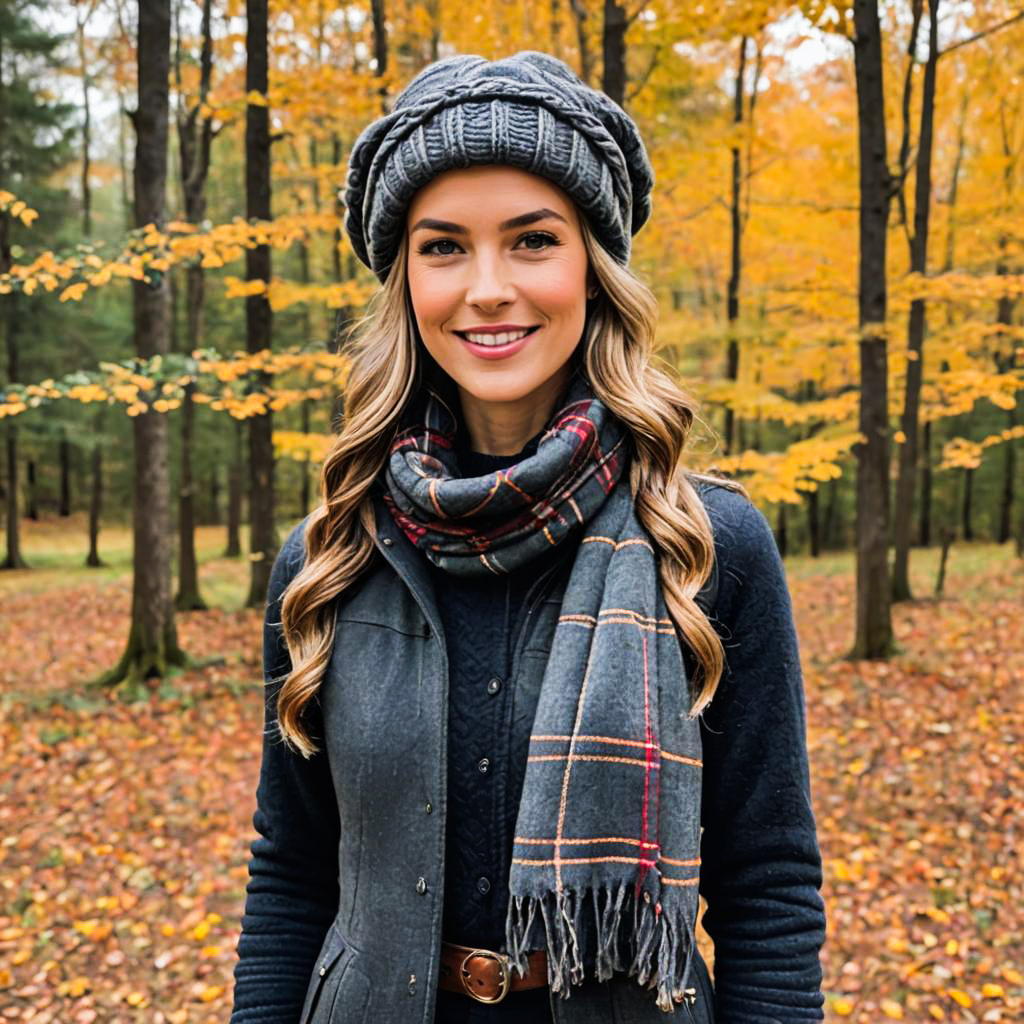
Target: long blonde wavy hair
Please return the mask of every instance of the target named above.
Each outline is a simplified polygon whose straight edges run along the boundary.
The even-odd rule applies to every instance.
[[[282,593],[281,621],[292,664],[277,697],[277,716],[284,742],[308,758],[318,751],[302,722],[302,710],[320,687],[334,645],[334,602],[371,563],[375,529],[371,489],[383,470],[404,408],[421,383],[429,356],[419,340],[406,277],[407,237],[403,232],[398,253],[384,285],[371,297],[366,314],[349,329],[344,346],[352,364],[345,390],[343,422],[321,469],[321,503],[309,516],[305,536],[305,564]],[[629,481],[638,517],[655,544],[666,603],[681,639],[694,655],[697,667],[691,715],[699,714],[712,698],[724,667],[721,638],[694,599],[713,568],[713,540],[710,520],[691,481],[703,478],[742,491],[735,482],[685,471],[684,447],[696,414],[696,402],[653,360],[658,303],[652,291],[629,269],[618,263],[601,245],[581,213],[579,222],[590,263],[601,289],[589,312],[582,342],[582,362],[597,397],[626,425],[635,443]]]

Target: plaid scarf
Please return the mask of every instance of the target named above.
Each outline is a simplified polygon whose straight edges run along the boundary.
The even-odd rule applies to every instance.
[[[628,433],[577,372],[533,454],[511,467],[477,478],[460,478],[454,455],[455,418],[437,393],[425,391],[395,439],[386,473],[386,503],[403,532],[438,566],[458,574],[502,574],[549,551],[576,529],[583,533],[570,573],[539,696],[514,842],[506,936],[511,964],[522,975],[530,949],[546,948],[551,989],[567,997],[590,962],[599,981],[624,970],[655,990],[663,1011],[687,997],[698,897],[701,771],[699,722],[687,716],[690,696],[680,644],[665,604],[651,540],[638,521],[626,478],[616,486],[628,465]]]

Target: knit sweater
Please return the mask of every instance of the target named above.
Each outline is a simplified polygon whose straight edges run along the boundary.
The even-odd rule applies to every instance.
[[[721,579],[713,624],[723,639],[727,664],[715,698],[701,719],[704,747],[701,893],[708,901],[703,923],[715,943],[716,1021],[720,1024],[788,1024],[822,1019],[820,948],[824,938],[821,862],[810,803],[803,692],[797,643],[783,567],[767,520],[745,497],[721,487],[701,488],[713,529]],[[253,844],[231,1024],[295,1024],[320,942],[337,904],[336,851],[339,828],[328,766],[323,756],[306,761],[277,743],[278,777],[253,818],[258,837]],[[506,854],[489,844],[481,856],[458,840],[458,819],[449,826],[455,843],[447,855],[452,894],[486,877],[495,896],[474,911],[445,907],[445,926],[468,922],[476,935],[493,937],[504,914],[501,897]],[[542,994],[522,993],[495,1008],[439,996],[437,1024],[477,1024],[479,1010],[494,1024],[530,1017],[531,1024],[544,1024],[548,1011]],[[458,721],[466,684],[486,688],[491,676],[481,679],[474,631],[448,630],[452,715]],[[475,800],[487,809],[491,823],[507,820],[521,767],[509,757],[504,785],[456,794],[452,814]],[[512,601],[505,581],[486,598],[472,594],[475,613],[499,649],[507,643]],[[276,561],[268,595],[267,623],[280,622],[280,594],[302,561],[300,535]],[[268,627],[265,636],[265,670],[269,679],[287,669],[288,655],[277,630]],[[508,744],[496,715],[481,722],[477,743]],[[458,584],[437,591],[445,619],[466,595]],[[268,716],[277,691],[267,688]],[[458,779],[459,753],[449,775]]]

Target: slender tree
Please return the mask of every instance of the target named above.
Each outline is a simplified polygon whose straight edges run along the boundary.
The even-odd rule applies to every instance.
[[[247,48],[246,91],[250,98],[246,112],[245,154],[246,212],[249,219],[271,220],[270,153],[269,117],[265,99],[268,87],[268,0],[247,0]],[[274,454],[272,440],[272,414],[269,408],[264,415],[252,417],[249,422],[249,501],[251,577],[247,605],[261,608],[265,602],[270,572],[278,547],[274,518]],[[265,293],[246,297],[247,352],[254,354],[271,347],[271,309]],[[269,284],[271,272],[271,258],[269,245],[258,245],[246,251],[246,275],[249,280],[260,280]],[[259,372],[258,386],[268,387],[272,384],[269,375]],[[254,95],[261,97],[259,102],[250,102]]]
[[[887,163],[882,43],[877,0],[854,0],[854,48],[858,119],[860,203],[859,232],[859,326],[860,386],[859,429],[863,437],[856,447],[857,469],[857,577],[856,626],[853,656],[864,658],[883,658],[892,654],[891,593],[888,565],[889,523],[889,444],[886,318],[887,305],[886,252],[888,219],[893,187]]]
[[[206,215],[206,185],[210,165],[212,141],[215,134],[212,117],[206,105],[211,86],[213,49],[211,25],[211,0],[203,0],[202,7],[198,94],[191,105],[186,104],[181,79],[181,48],[180,27],[176,33],[175,68],[178,101],[177,124],[181,194],[185,217],[192,224],[200,224]],[[178,507],[178,590],[174,600],[177,610],[199,610],[207,608],[199,592],[198,565],[195,548],[195,494],[193,460],[195,412],[194,384],[185,385],[182,403],[182,426],[180,480]],[[186,344],[189,353],[202,344],[205,271],[197,260],[186,269]]]
[[[53,64],[59,39],[39,26],[33,8],[39,6],[25,0],[0,3],[0,187],[32,202],[33,194],[51,191],[45,187],[46,178],[70,160],[70,106],[54,100],[49,90],[38,79],[38,71]],[[19,428],[13,417],[3,427],[6,462],[5,500],[6,550],[0,568],[26,568],[20,544]],[[21,380],[21,341],[33,299],[14,291],[0,297],[0,329],[4,337],[6,382],[15,383]],[[8,211],[0,211],[0,274],[11,269],[19,224]],[[26,465],[28,512],[36,514],[35,466]]]
[[[907,363],[901,428],[903,439],[899,452],[895,513],[893,526],[894,552],[892,595],[895,602],[912,598],[909,576],[909,560],[919,456],[919,415],[924,356],[923,345],[926,327],[926,310],[924,298],[915,298],[910,305],[907,339]],[[914,227],[909,239],[911,272],[926,274],[931,203],[934,112],[938,55],[938,20],[940,0],[929,0],[929,51],[924,73],[915,179]],[[915,61],[916,31],[912,33],[910,61]],[[916,0],[915,29],[919,19],[922,0]]]
[[[171,592],[167,416],[148,410],[133,418],[134,464],[133,493],[133,585],[130,631],[126,649],[118,665],[96,681],[105,685],[122,684],[128,693],[141,692],[146,678],[165,676],[171,667],[187,665],[188,658],[178,645]],[[138,8],[138,103],[132,117],[136,133],[134,184],[136,226],[164,224],[167,165],[170,52],[170,0],[143,0]],[[167,276],[155,276],[149,281],[132,281],[135,352],[141,359],[166,354],[169,348],[169,298]]]

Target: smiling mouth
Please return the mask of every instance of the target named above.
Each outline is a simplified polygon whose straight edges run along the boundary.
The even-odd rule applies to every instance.
[[[481,334],[458,331],[454,332],[464,340],[476,345],[495,348],[513,344],[534,333],[539,329],[539,324],[526,330],[511,332],[503,332],[496,334]]]

